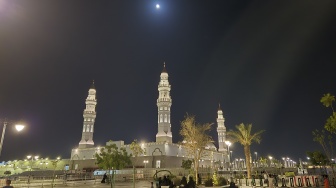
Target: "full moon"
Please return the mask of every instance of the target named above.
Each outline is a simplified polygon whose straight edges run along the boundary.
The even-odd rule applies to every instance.
[[[156,8],[159,9],[160,7],[160,5],[158,4],[156,4]]]

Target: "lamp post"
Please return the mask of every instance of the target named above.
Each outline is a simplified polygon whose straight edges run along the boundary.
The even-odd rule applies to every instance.
[[[258,164],[257,152],[254,152],[255,156],[256,156],[255,161],[255,167],[258,167],[257,162]]]
[[[143,163],[145,164],[145,168],[146,168],[146,164],[150,161],[146,160],[144,160]]]
[[[29,188],[31,175],[32,167],[34,158],[36,161],[39,157],[40,156],[35,156],[33,157],[32,155],[28,155],[27,158],[30,163],[30,171],[28,179],[28,188]]]
[[[231,163],[230,150],[230,145],[233,144],[229,141],[225,141],[225,145],[226,144],[228,148],[227,152],[229,161],[229,164],[230,174],[232,169],[231,168]]]
[[[0,144],[0,157],[1,155],[2,148],[3,146],[3,142],[5,134],[6,128],[9,123],[6,119],[5,119],[3,123],[3,128]],[[16,130],[20,132],[20,131],[24,129],[25,126],[23,125],[16,124],[18,125],[15,125]]]
[[[272,158],[274,157],[270,156],[269,155],[270,163],[269,167],[273,166],[272,165]]]
[[[52,160],[51,163],[54,169],[53,170],[53,174],[52,179],[53,177],[51,187],[53,188],[54,187],[55,175],[55,171],[59,162],[61,161],[61,157],[57,157],[56,160]]]

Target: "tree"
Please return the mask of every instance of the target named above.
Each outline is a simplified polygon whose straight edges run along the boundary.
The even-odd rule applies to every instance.
[[[334,110],[333,106],[333,102],[335,102],[335,96],[334,96],[329,93],[325,94],[324,94],[320,101],[324,106],[328,108],[330,107],[332,111],[332,115],[328,117],[324,126],[324,129],[328,131],[331,134],[327,134],[327,132],[323,130],[319,131],[317,130],[313,131],[313,140],[319,143],[322,147],[327,158],[329,162],[330,165],[331,163],[331,159],[333,155],[333,149],[332,134],[336,134],[336,113]],[[335,178],[335,172],[332,164],[331,166],[333,175]]]
[[[212,124],[213,123],[200,124],[195,122],[195,117],[194,115],[190,115],[186,114],[185,119],[181,122],[181,126],[180,135],[182,136],[183,140],[182,144],[185,148],[188,155],[193,158],[194,164],[194,177],[196,178],[196,182],[198,182],[198,178],[197,174],[198,174],[199,161],[205,154],[205,148],[207,144],[213,142],[213,139],[208,134],[211,128]]]
[[[329,134],[328,136],[325,130],[320,130],[322,131],[316,130],[314,131],[313,132],[313,141],[318,142],[322,147],[326,158],[328,162],[328,164],[331,164],[332,172],[335,177],[335,173],[333,165],[332,166],[331,161],[333,154],[333,145],[332,136]],[[327,138],[327,142],[326,140]]]
[[[130,155],[127,153],[125,148],[119,148],[111,141],[109,141],[106,146],[100,149],[100,153],[96,153],[95,156],[97,160],[97,164],[99,168],[103,169],[108,170],[110,178],[108,179],[112,180],[110,182],[111,188],[113,188],[113,185],[114,171],[111,170],[118,170],[123,168],[126,166],[131,164]]]
[[[189,159],[187,160],[182,160],[182,166],[181,167],[187,170],[190,169],[191,169],[191,167],[193,163],[193,161]]]
[[[326,165],[330,164],[329,163],[329,160],[326,155],[319,151],[316,151],[312,152],[307,152],[307,156],[309,157],[309,162],[313,165],[319,166],[319,167],[321,171],[321,166],[323,166],[325,170],[325,174],[326,172]],[[315,171],[315,168],[314,169]]]
[[[135,166],[138,160],[138,156],[143,154],[144,152],[144,151],[141,147],[137,141],[138,140],[134,140],[130,145],[130,150],[132,151],[133,161],[133,188],[135,188]]]
[[[51,186],[54,187],[55,173],[55,171],[59,162],[62,160],[60,159],[62,158],[58,157],[54,160],[51,160],[51,163],[54,169],[53,170],[53,177]]]
[[[309,157],[309,161],[312,165],[319,166],[324,166],[329,164],[327,156],[323,154],[323,153],[319,151],[316,151],[310,152],[308,150],[307,155]]]
[[[330,107],[332,111],[332,115],[328,118],[324,126],[325,129],[331,133],[336,134],[336,112],[335,112],[333,107],[333,103],[335,100],[335,96],[334,96],[329,93],[325,94],[324,95],[320,101],[324,106],[328,108]]]
[[[237,142],[244,146],[244,151],[246,159],[247,173],[248,178],[251,178],[251,163],[250,159],[251,159],[250,147],[253,142],[260,143],[261,141],[261,134],[265,131],[263,130],[259,131],[253,134],[252,133],[252,124],[249,124],[245,125],[242,123],[238,125],[236,125],[236,127],[237,131],[235,131],[231,130],[227,132],[227,134],[229,138],[232,142]]]

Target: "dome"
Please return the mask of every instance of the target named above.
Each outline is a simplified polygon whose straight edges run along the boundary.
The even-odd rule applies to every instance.
[[[211,142],[209,143],[205,146],[205,149],[212,150],[218,151],[217,150],[217,149],[215,145]]]

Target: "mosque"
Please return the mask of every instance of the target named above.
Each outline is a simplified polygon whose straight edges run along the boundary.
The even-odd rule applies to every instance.
[[[186,149],[182,145],[172,142],[171,121],[171,111],[172,99],[170,95],[171,87],[168,78],[168,73],[164,64],[163,70],[160,75],[160,80],[158,86],[159,95],[157,100],[158,114],[158,131],[156,135],[156,142],[141,143],[141,148],[145,151],[143,155],[139,156],[135,166],[139,167],[154,168],[179,168],[182,164],[182,160],[190,159],[191,157],[187,155]],[[96,110],[95,110],[97,103],[95,87],[93,83],[88,92],[88,96],[86,100],[86,107],[83,113],[83,119],[84,119],[81,139],[77,148],[72,149],[71,153],[70,166],[70,170],[80,170],[84,169],[97,168],[95,157],[95,153],[99,152],[100,148],[94,145],[93,137],[96,114]],[[226,128],[224,124],[225,118],[224,120],[222,109],[218,108],[217,115],[218,150],[213,143],[209,143],[206,147],[206,153],[200,162],[200,167],[228,168],[229,164],[229,154],[227,145],[225,144],[226,138]],[[126,144],[121,140],[119,141],[113,141],[119,148],[124,147],[128,153],[132,153],[130,149],[130,144]]]

